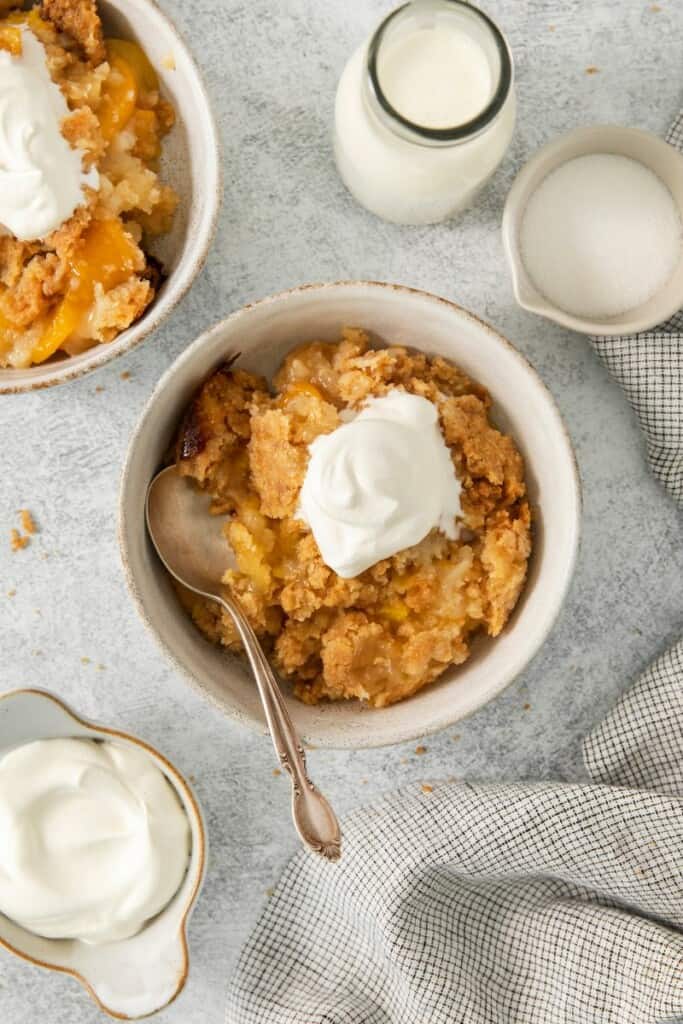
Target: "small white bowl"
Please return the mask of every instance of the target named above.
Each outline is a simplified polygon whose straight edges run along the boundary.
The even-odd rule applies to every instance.
[[[607,336],[626,335],[649,330],[668,319],[683,306],[683,252],[675,272],[663,288],[647,302],[621,314],[600,320],[576,317],[555,306],[538,291],[526,271],[520,250],[519,235],[526,206],[531,196],[548,174],[571,159],[591,154],[603,153],[623,155],[639,162],[653,171],[669,189],[683,219],[683,154],[657,136],[639,129],[606,125],[598,125],[575,130],[549,143],[536,152],[519,173],[509,193],[504,210],[502,228],[504,248],[511,273],[515,297],[521,307],[581,333]]]
[[[479,639],[469,660],[407,700],[383,709],[364,709],[356,701],[308,706],[289,696],[288,705],[300,733],[312,745],[332,747],[373,747],[412,739],[449,726],[491,700],[523,669],[542,644],[556,618],[570,582],[576,556],[580,523],[580,487],[572,446],[553,399],[533,368],[499,333],[473,315],[443,298],[399,286],[366,281],[299,287],[242,309],[192,343],[161,378],[131,439],[120,491],[120,542],[126,578],[141,615],[168,655],[199,691],[230,716],[264,733],[266,728],[257,691],[241,661],[205,640],[180,605],[168,576],[153,551],[145,529],[144,505],[147,486],[161,464],[191,396],[210,372],[230,354],[243,353],[237,364],[271,377],[288,351],[295,345],[312,339],[337,340],[344,325],[362,326],[374,334],[376,342],[404,344],[453,360],[492,393],[495,420],[514,437],[525,457],[527,480],[534,513],[534,549],[527,583],[511,622],[496,640]]]
[[[176,124],[162,142],[161,178],[178,192],[180,201],[171,232],[154,240],[150,250],[162,263],[168,276],[151,305],[139,320],[109,343],[99,344],[79,355],[63,358],[25,369],[0,368],[0,394],[17,393],[65,383],[93,370],[135,346],[156,329],[174,309],[188,290],[204,264],[217,223],[222,188],[218,136],[208,97],[195,61],[169,17],[151,0],[97,0],[106,34],[140,42],[159,76],[162,94],[172,103],[176,113]]]
[[[169,904],[136,935],[126,940],[99,945],[89,945],[78,941],[49,939],[37,936],[0,914],[0,946],[35,965],[71,975],[83,985],[100,1008],[110,1016],[123,1019],[137,1019],[154,1013],[176,998],[186,983],[189,966],[186,926],[203,882],[207,855],[206,832],[200,808],[189,785],[180,773],[157,751],[141,740],[120,731],[96,725],[80,717],[61,700],[47,691],[27,689],[0,694],[0,757],[21,745],[38,740],[56,738],[80,738],[114,741],[118,744],[139,747],[154,761],[173,787],[187,815],[190,824],[192,845],[189,866],[182,885]]]

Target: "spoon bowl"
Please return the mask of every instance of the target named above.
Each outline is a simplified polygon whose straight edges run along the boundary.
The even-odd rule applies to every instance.
[[[150,486],[146,504],[147,527],[158,554],[169,572],[190,589],[208,596],[221,592],[223,575],[228,569],[235,568],[235,558],[223,529],[227,517],[210,515],[210,499],[208,495],[182,478],[173,465],[159,472]]]

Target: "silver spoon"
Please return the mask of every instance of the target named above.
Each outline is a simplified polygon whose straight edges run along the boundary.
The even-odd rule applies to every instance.
[[[146,499],[146,520],[149,533],[160,559],[172,576],[188,589],[223,606],[232,618],[253,672],[276,753],[283,768],[289,773],[292,784],[292,815],[297,832],[306,846],[330,860],[338,859],[341,852],[341,832],[336,816],[326,799],[315,787],[307,775],[305,754],[290,717],[281,690],[257,637],[240,605],[221,582],[224,572],[234,564],[234,557],[222,529],[226,518],[209,514],[209,497],[171,467],[158,473],[149,486]]]

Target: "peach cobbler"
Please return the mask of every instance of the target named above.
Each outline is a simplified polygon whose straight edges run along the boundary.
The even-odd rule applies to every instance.
[[[486,391],[450,362],[401,347],[373,349],[364,330],[346,328],[339,343],[310,342],[291,351],[275,378],[272,392],[264,379],[229,365],[222,366],[204,383],[188,410],[176,441],[177,469],[212,497],[212,513],[226,516],[225,534],[236,555],[237,568],[226,573],[224,584],[238,598],[281,675],[292,681],[296,696],[306,703],[356,698],[378,708],[406,698],[439,676],[448,666],[466,661],[476,633],[499,634],[517,601],[524,582],[531,547],[530,520],[522,459],[512,439],[498,431],[489,420],[491,401]],[[431,465],[437,490],[443,475],[459,492],[459,516],[429,530],[418,542],[379,559],[353,576],[346,562],[343,576],[334,571],[335,547],[324,561],[304,499],[313,463],[326,445],[356,424],[359,459],[350,467],[351,451],[337,446],[322,480],[330,488],[329,503],[341,511],[339,528],[363,539],[377,524],[358,514],[351,495],[367,487],[373,457],[371,437],[380,438],[402,458],[411,436],[394,414],[409,401],[447,458]],[[394,480],[380,459],[376,486],[387,494],[366,495],[382,524],[396,518],[395,492],[404,495],[414,517],[432,500],[432,493],[417,494],[408,462],[400,473],[411,481]],[[236,650],[239,645],[230,617],[217,604],[182,591],[181,598],[206,638]],[[385,540],[384,525],[376,532],[379,545]],[[347,534],[331,534],[346,543]],[[433,458],[426,447],[423,462]]]
[[[94,0],[47,0],[27,11],[18,0],[0,0],[0,109],[0,366],[18,368],[38,364],[52,357],[77,354],[97,344],[110,341],[139,318],[152,301],[163,277],[160,264],[147,252],[149,239],[169,230],[179,197],[158,179],[162,138],[174,124],[174,110],[160,95],[158,77],[142,49],[132,41],[105,37]]]

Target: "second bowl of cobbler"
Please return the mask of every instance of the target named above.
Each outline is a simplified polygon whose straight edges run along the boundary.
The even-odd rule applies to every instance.
[[[0,16],[0,394],[60,384],[93,369],[140,341],[161,323],[190,286],[209,249],[219,205],[220,176],[217,137],[209,103],[195,63],[172,24],[151,0],[4,0]]]
[[[153,555],[143,526],[145,488],[160,465],[175,460],[177,471],[210,496],[212,514],[224,517],[224,535],[236,561],[222,582],[239,599],[283,681],[298,728],[309,743],[332,746],[375,746],[421,736],[453,723],[490,700],[521,671],[543,642],[559,611],[571,577],[579,535],[580,489],[571,445],[552,398],[524,357],[490,327],[452,303],[424,293],[389,285],[360,282],[299,288],[238,311],[192,345],[160,381],[131,442],[121,493],[121,543],[126,574],[138,607],[167,652],[202,692],[233,717],[264,730],[259,701],[242,661],[232,623],[218,606],[174,587]]]

